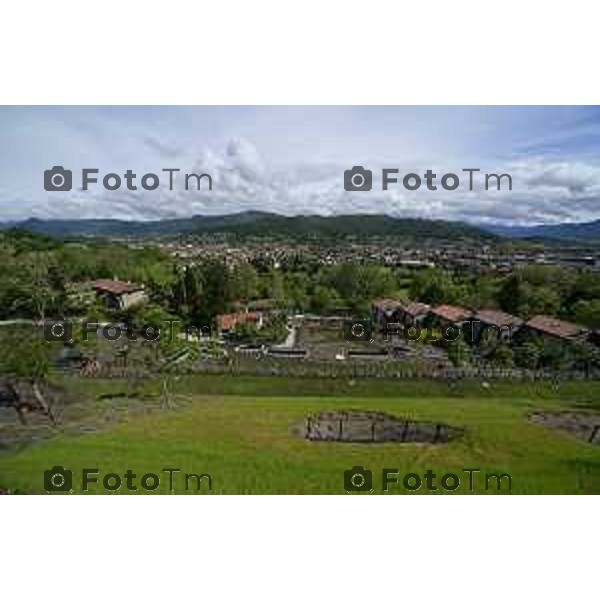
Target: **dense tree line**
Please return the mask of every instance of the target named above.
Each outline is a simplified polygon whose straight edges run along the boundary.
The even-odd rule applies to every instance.
[[[116,278],[128,281],[143,282],[153,292],[170,288],[176,278],[172,261],[155,247],[136,249],[123,244],[96,241],[72,242],[62,242],[36,234],[19,231],[8,231],[0,235],[0,319],[22,318],[43,319],[49,317],[63,317],[77,312],[80,308],[69,291],[74,285],[94,279],[107,278]]]
[[[212,322],[217,314],[243,308],[266,300],[273,307],[291,311],[307,311],[325,314],[368,314],[370,302],[376,297],[391,297],[417,300],[432,304],[447,303],[464,305],[469,308],[496,307],[525,318],[538,314],[554,315],[590,327],[600,327],[600,274],[588,270],[545,266],[523,266],[506,275],[490,271],[475,275],[454,273],[436,268],[414,271],[384,266],[356,264],[322,265],[298,257],[276,269],[263,261],[232,266],[218,260],[204,260],[188,265],[179,264],[155,247],[133,248],[125,244],[91,240],[62,242],[43,236],[10,230],[0,235],[0,319],[60,317],[76,313],[82,309],[72,288],[88,280],[102,278],[115,278],[143,283],[149,293],[153,307],[191,322]]]

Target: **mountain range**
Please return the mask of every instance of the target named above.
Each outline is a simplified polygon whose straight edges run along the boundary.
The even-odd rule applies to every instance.
[[[250,236],[333,237],[340,236],[390,236],[419,239],[492,241],[501,238],[524,238],[588,242],[600,242],[600,220],[586,223],[570,223],[536,226],[478,226],[464,223],[439,220],[396,218],[385,215],[359,214],[355,215],[325,216],[309,215],[289,216],[257,211],[250,211],[233,214],[216,216],[195,216],[187,218],[153,221],[129,221],[114,219],[48,220],[33,218],[18,222],[0,222],[0,229],[16,228],[57,237],[69,237],[86,236],[131,238],[219,233],[226,233]]]
[[[517,238],[534,238],[551,239],[569,241],[577,241],[596,242],[600,241],[600,220],[582,223],[565,223],[553,225],[545,225],[526,227],[515,226],[511,227],[501,226],[492,226],[486,227],[486,230],[501,236]]]
[[[395,218],[384,215],[346,215],[326,217],[313,215],[287,216],[271,213],[251,211],[221,216],[196,216],[188,218],[154,221],[128,221],[107,219],[77,220],[45,220],[33,218],[24,221],[0,224],[0,229],[16,228],[57,237],[95,236],[102,237],[127,237],[131,238],[218,233],[226,233],[247,236],[327,237],[346,236],[368,237],[373,236],[393,236],[406,238],[491,241],[497,235],[468,224],[435,220]]]

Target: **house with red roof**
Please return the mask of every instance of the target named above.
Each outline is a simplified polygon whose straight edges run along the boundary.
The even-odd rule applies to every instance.
[[[406,327],[412,327],[422,324],[430,313],[431,309],[430,305],[420,302],[410,302],[399,309],[397,314],[399,319],[399,323]]]
[[[527,334],[567,342],[578,342],[585,341],[589,334],[588,329],[573,323],[561,320],[550,316],[542,315],[536,315],[524,323],[523,329]]]
[[[234,330],[237,325],[248,323],[255,325],[259,330],[262,326],[263,322],[262,314],[257,312],[235,312],[233,313],[228,313],[217,315],[216,319],[217,323],[217,329],[220,334],[227,334]]]
[[[443,327],[453,325],[459,327],[470,321],[473,314],[470,310],[461,306],[444,304],[433,307],[429,310],[435,325]]]
[[[147,301],[147,295],[143,285],[123,281],[107,279],[101,279],[90,282],[90,288],[95,292],[97,297],[106,303],[108,308],[120,310],[124,310],[141,303]]]
[[[471,320],[472,326],[473,341],[477,343],[481,341],[484,332],[493,333],[497,341],[510,343],[515,333],[520,329],[523,324],[523,319],[497,309],[483,308],[475,312]]]

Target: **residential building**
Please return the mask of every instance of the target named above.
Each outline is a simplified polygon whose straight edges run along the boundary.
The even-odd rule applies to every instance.
[[[116,280],[105,279],[101,279],[90,282],[90,287],[95,292],[97,297],[104,301],[109,308],[120,310],[125,310],[146,301],[147,295],[143,285]]]
[[[435,307],[431,308],[429,312],[431,321],[434,326],[444,327],[453,326],[461,327],[470,321],[473,313],[469,309],[459,306],[455,306],[446,304],[442,304]]]
[[[422,324],[429,314],[431,310],[431,306],[427,304],[419,302],[411,302],[402,307],[397,311],[398,321],[400,324],[406,327],[410,327]]]
[[[259,330],[262,326],[263,322],[262,314],[257,312],[237,312],[233,313],[226,313],[217,316],[217,329],[220,334],[230,333],[238,325],[248,323],[255,325]]]
[[[472,326],[472,338],[475,343],[479,343],[485,331],[493,332],[497,340],[503,342],[510,343],[514,334],[520,329],[523,324],[523,319],[497,309],[487,309],[483,308],[476,312],[471,320]]]
[[[585,341],[588,335],[588,330],[576,324],[545,315],[537,315],[526,321],[523,327],[523,332],[529,335],[540,336],[545,338],[570,342],[574,342]]]

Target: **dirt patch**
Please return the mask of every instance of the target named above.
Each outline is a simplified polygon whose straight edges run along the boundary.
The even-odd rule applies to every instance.
[[[311,441],[374,443],[392,442],[397,443],[446,443],[463,434],[463,429],[442,423],[409,420],[379,412],[351,410],[349,411],[330,411],[308,416],[300,430],[301,435]]]
[[[589,443],[600,445],[600,413],[580,412],[534,412],[529,415],[530,422],[544,425],[562,431]]]
[[[46,392],[46,397],[56,419],[54,425],[46,415],[39,412],[25,412],[25,423],[20,421],[15,410],[8,407],[0,407],[0,454],[12,454],[23,450],[28,447],[48,440],[58,435],[86,435],[95,434],[115,424],[167,410],[175,410],[189,406],[190,401],[187,397],[173,396],[167,404],[163,398],[158,396],[150,396],[142,397],[134,393],[120,392],[100,395],[96,397],[86,396],[70,396],[62,390],[54,389],[52,394]]]

